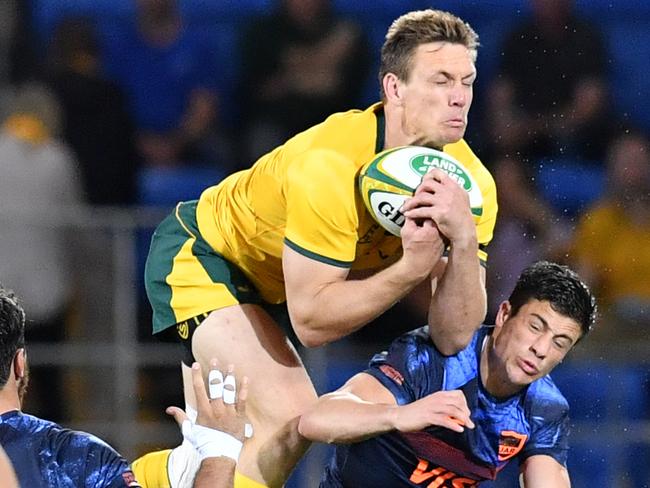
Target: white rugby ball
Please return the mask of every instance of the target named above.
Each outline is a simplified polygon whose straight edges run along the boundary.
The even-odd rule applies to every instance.
[[[382,227],[394,235],[398,236],[406,218],[398,211],[406,199],[411,197],[425,174],[433,168],[438,168],[444,171],[468,192],[472,212],[476,217],[482,214],[483,199],[479,186],[468,170],[458,160],[443,152],[432,148],[417,146],[404,146],[387,150],[378,154],[361,168],[358,181],[361,195],[368,210]]]

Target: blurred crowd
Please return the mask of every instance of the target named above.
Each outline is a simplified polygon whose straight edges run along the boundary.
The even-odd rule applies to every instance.
[[[34,20],[39,1],[3,0],[0,4],[0,175],[0,205],[3,217],[0,239],[0,280],[23,297],[33,323],[27,340],[61,340],[79,334],[78,311],[91,281],[78,262],[100,264],[107,251],[100,234],[81,239],[76,250],[70,246],[69,232],[55,226],[29,225],[29,215],[54,216],[81,205],[130,207],[149,204],[147,178],[170,171],[199,175],[208,167],[210,178],[218,178],[249,165],[285,139],[340,110],[363,107],[378,97],[376,85],[377,43],[367,25],[337,8],[341,3],[324,0],[277,0],[271,10],[243,15],[233,29],[236,39],[218,58],[205,34],[206,24],[186,20],[176,0],[132,0],[134,16],[118,17],[109,30],[97,28],[97,18],[82,11],[58,17],[51,30],[40,32]],[[595,335],[608,343],[647,335],[650,318],[650,146],[646,127],[633,121],[613,103],[610,71],[617,68],[599,25],[577,13],[571,0],[530,0],[517,25],[501,36],[492,74],[479,85],[468,137],[496,179],[500,213],[488,260],[489,321],[524,266],[544,257],[574,265],[597,291],[603,318]],[[404,303],[374,326],[364,329],[350,340],[385,342],[424,320],[410,315]],[[168,198],[152,202],[172,205],[182,181],[178,179]],[[55,419],[66,415],[49,407],[46,416]],[[216,184],[216,180],[194,182],[193,189]],[[146,332],[150,326],[145,309],[141,327]],[[403,12],[414,7],[406,1]]]

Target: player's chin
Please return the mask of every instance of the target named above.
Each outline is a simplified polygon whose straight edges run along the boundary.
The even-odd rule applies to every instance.
[[[539,378],[539,376],[536,376],[522,375],[518,380],[516,383],[518,386],[523,388],[528,386]]]
[[[537,374],[531,375],[524,372],[520,372],[519,382],[520,386],[524,387],[529,385],[543,376],[544,376],[542,372],[538,372]]]
[[[457,125],[459,126],[445,124],[441,132],[442,139],[443,145],[455,143],[462,139],[465,135],[466,125]]]
[[[540,378],[543,375],[540,373],[533,375],[529,374],[522,370],[517,368],[513,371],[510,371],[509,378],[510,382],[515,386],[523,388],[529,385],[536,380]]]

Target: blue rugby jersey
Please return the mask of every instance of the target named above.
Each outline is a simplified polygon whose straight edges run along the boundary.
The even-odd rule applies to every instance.
[[[82,432],[65,429],[55,423],[16,411],[10,411],[0,415],[0,443],[7,453],[16,471],[20,486],[33,488],[48,487],[67,488],[77,487],[98,488],[139,487],[131,471],[128,463],[110,446],[95,436]]]
[[[403,335],[392,343],[388,351],[374,356],[366,372],[374,377],[393,394],[399,405],[408,404],[437,391],[461,389],[465,395],[476,428],[459,433],[440,427],[431,427],[419,432],[405,433],[394,431],[357,443],[337,446],[321,481],[321,487],[377,488],[382,487],[443,487],[458,488],[476,486],[482,481],[494,479],[510,459],[517,457],[519,461],[536,454],[549,455],[565,466],[568,449],[568,404],[549,376],[537,380],[514,396],[504,399],[493,398],[482,386],[479,369],[481,348],[493,328],[484,326],[474,336],[467,348],[452,356],[444,356],[434,346],[425,327]]]

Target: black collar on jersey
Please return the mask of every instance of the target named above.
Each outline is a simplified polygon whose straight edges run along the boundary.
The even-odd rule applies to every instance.
[[[376,154],[384,150],[385,130],[385,119],[384,108],[382,104],[374,111],[376,118],[377,124],[376,139],[375,152]]]

